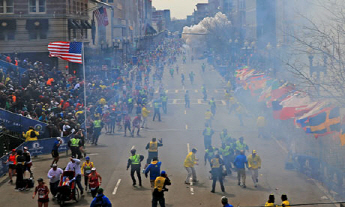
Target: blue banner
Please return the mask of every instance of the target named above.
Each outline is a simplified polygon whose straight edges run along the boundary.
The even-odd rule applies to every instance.
[[[28,150],[31,154],[31,156],[35,156],[45,154],[50,154],[52,150],[54,143],[57,139],[58,138],[48,138],[46,139],[40,139],[37,141],[31,141],[22,143],[22,144],[15,149],[20,150],[18,149],[23,150],[24,147],[28,147]],[[8,171],[8,165],[3,163],[7,161],[9,155],[6,155],[0,158],[1,163],[0,164],[0,176],[5,175]],[[62,143],[59,148],[59,152],[64,152],[68,150],[68,148],[67,144],[70,139],[70,137],[62,137]]]
[[[0,124],[1,124],[11,131],[20,133],[22,132],[26,132],[30,126],[34,127],[36,131],[38,131],[40,135],[39,137],[48,137],[49,135],[47,130],[46,129],[47,124],[46,124],[42,122],[31,119],[28,118],[2,109],[0,109]]]

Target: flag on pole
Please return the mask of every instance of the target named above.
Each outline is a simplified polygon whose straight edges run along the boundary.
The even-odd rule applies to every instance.
[[[58,57],[62,59],[66,60],[70,62],[82,64],[83,63],[82,58],[82,42],[67,42],[60,41],[56,42],[52,42],[48,44],[48,49],[50,57]]]
[[[109,24],[107,14],[106,8],[103,7],[103,6],[98,9],[96,9],[93,13],[96,17],[98,24],[98,25],[107,26]]]

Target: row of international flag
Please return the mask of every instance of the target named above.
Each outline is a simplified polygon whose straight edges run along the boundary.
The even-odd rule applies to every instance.
[[[340,109],[329,101],[327,100],[320,100],[316,101],[311,99],[306,93],[296,89],[295,85],[286,81],[279,81],[266,75],[263,73],[247,67],[243,67],[242,69],[236,70],[235,75],[237,83],[242,85],[245,90],[250,90],[252,96],[257,97],[258,102],[265,102],[266,106],[273,109],[273,115],[275,119],[286,120],[293,119],[296,127],[301,128],[307,133],[311,133],[316,137],[327,135],[333,133],[340,138],[341,146],[345,145],[345,122],[343,125],[340,116]]]

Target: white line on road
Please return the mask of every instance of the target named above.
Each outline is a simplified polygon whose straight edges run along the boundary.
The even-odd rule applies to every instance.
[[[185,109],[184,113],[185,115],[187,111]]]
[[[218,90],[214,90],[216,94],[217,92],[218,94]]]
[[[116,193],[118,188],[121,181],[121,179],[119,179],[115,187],[113,192],[112,193],[114,196]]]
[[[177,103],[177,99],[173,99],[173,104],[176,104]]]
[[[202,100],[200,99],[197,100],[198,104],[202,104]]]
[[[99,155],[98,153],[90,153],[92,154],[87,154],[88,156]]]
[[[178,93],[178,90],[175,90],[175,93]]]
[[[187,144],[187,150],[189,154],[190,152],[190,146],[188,142]]]
[[[187,130],[188,130],[188,126],[187,123],[185,127],[186,129]]]
[[[223,105],[226,105],[226,102],[223,100],[221,101]]]
[[[166,90],[165,93],[168,93],[168,90]]]
[[[198,93],[198,90],[195,90],[196,93]]]

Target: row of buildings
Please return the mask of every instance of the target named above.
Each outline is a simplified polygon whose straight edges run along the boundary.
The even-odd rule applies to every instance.
[[[296,15],[294,8],[298,5],[296,0],[288,0],[290,1],[282,0],[209,0],[208,3],[198,3],[195,10],[192,15],[187,16],[187,25],[197,24],[206,17],[210,16],[214,16],[217,12],[221,12],[226,15],[231,22],[236,31],[234,35],[241,43],[247,41],[250,43],[254,42],[258,48],[266,47],[269,42],[272,47],[279,45],[288,45],[291,41],[291,33],[293,33],[292,23],[298,21],[298,15]]]
[[[56,58],[49,58],[48,55],[47,45],[51,42],[56,41],[81,41],[94,56],[104,57],[104,53],[108,54],[115,52],[122,58],[128,56],[134,50],[147,46],[148,40],[152,38],[159,33],[167,29],[170,19],[170,10],[157,10],[152,7],[152,0],[15,0],[2,0],[0,3],[0,53],[12,54],[16,53],[19,56],[32,58],[32,60],[51,61]],[[100,11],[106,23],[100,24],[97,17]],[[113,56],[108,55],[107,59],[111,59],[112,64],[120,60],[113,60]],[[98,63],[93,60],[98,58],[90,58],[90,62]]]

